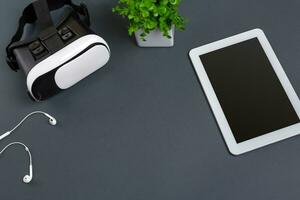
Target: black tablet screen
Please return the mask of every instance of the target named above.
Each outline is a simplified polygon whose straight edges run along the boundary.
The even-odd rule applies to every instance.
[[[256,38],[199,56],[202,62],[210,80],[236,140],[239,143],[276,130],[298,123],[299,119],[268,59],[264,51],[257,38]]]

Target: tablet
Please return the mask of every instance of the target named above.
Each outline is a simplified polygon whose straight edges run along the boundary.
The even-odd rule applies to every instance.
[[[300,102],[280,63],[266,37],[262,30],[258,29],[254,29],[216,42],[190,50],[190,56],[196,72],[224,138],[230,152],[235,155],[241,154],[264,146],[296,135],[300,133]]]

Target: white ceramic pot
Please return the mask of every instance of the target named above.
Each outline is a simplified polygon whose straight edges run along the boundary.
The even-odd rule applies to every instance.
[[[137,43],[138,46],[143,47],[170,47],[174,46],[174,38],[175,28],[174,25],[170,31],[169,29],[169,35],[172,37],[170,38],[165,37],[161,31],[157,29],[152,31],[145,37],[145,41],[142,40],[140,36],[143,31],[141,30],[137,30],[139,31],[135,32],[135,36]]]

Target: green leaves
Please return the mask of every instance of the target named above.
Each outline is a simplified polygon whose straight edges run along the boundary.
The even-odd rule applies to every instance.
[[[113,8],[113,12],[118,14],[125,18],[129,21],[128,33],[131,35],[139,29],[142,29],[144,32],[140,35],[143,40],[149,32],[157,28],[162,32],[164,36],[169,38],[168,31],[172,28],[172,24],[173,25],[180,30],[184,29],[186,22],[184,18],[179,15],[178,11],[178,7],[180,3],[180,0],[119,0],[118,5]]]

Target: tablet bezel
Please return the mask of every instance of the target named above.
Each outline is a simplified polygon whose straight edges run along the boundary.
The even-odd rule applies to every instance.
[[[272,66],[292,105],[300,120],[300,103],[299,99],[273,50],[264,33],[261,29],[255,29],[224,39],[193,49],[189,53],[190,57],[201,84],[217,121],[229,150],[233,155],[237,155],[262,147],[299,134],[300,132],[300,123],[295,124],[248,140],[243,142],[237,143],[227,120],[210,81],[203,65],[200,59],[201,55],[208,53],[245,41],[255,38],[258,39]]]

